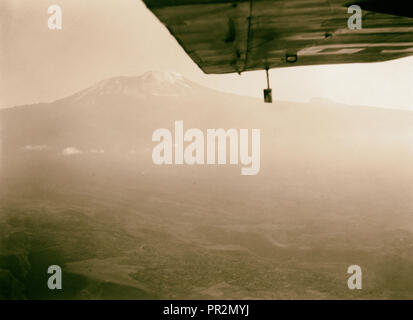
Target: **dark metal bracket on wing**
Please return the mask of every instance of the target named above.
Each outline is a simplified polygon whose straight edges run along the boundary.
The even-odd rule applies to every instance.
[[[247,66],[250,49],[250,48],[251,28],[253,16],[253,0],[250,0],[249,14],[248,19],[247,40],[246,51],[245,56],[244,67],[242,71],[243,72],[247,70]],[[240,71],[239,73],[241,73]]]

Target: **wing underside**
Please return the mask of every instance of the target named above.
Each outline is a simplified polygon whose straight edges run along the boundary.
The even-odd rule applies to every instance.
[[[347,21],[351,15],[347,11],[352,2],[340,0],[165,0],[143,0],[147,6],[169,30],[193,61],[207,74],[217,74],[295,66],[327,64],[374,62],[384,61],[413,55],[413,18],[407,7],[403,12],[396,12],[398,0],[387,1],[387,8],[382,1],[366,0],[354,1],[363,9],[362,18],[362,30],[352,30],[348,28]]]

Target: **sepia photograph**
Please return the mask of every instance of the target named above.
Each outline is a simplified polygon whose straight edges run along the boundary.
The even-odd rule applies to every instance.
[[[413,8],[409,1],[353,0],[0,0],[0,300],[168,300],[152,313],[155,319],[212,319],[218,315],[228,315],[228,319],[255,319],[251,300],[413,300]],[[193,301],[217,301],[204,306],[184,303]]]

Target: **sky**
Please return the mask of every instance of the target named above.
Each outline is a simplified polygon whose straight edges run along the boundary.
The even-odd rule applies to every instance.
[[[115,76],[137,76],[147,71],[175,71],[196,82],[218,90],[262,98],[262,90],[266,85],[265,71],[247,72],[242,74],[214,75],[205,75],[183,50],[160,22],[145,6],[141,0],[0,0],[0,107],[53,101],[81,90],[103,79]],[[402,59],[380,63],[314,66],[274,69],[269,72],[274,99],[306,102],[314,98],[324,98],[351,105],[365,105],[379,107],[413,109],[413,56]],[[49,30],[47,24],[49,16],[47,8],[54,3],[62,7],[62,30]]]

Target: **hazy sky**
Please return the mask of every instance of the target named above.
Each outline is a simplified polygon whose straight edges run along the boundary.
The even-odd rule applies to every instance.
[[[176,71],[195,81],[219,90],[261,97],[266,83],[264,71],[243,73],[242,77],[236,74],[226,75],[205,75],[192,61],[165,28],[140,0],[0,0],[0,107],[22,104],[51,101],[66,96],[111,76],[130,75],[139,75],[149,70]],[[314,97],[324,97],[340,102],[351,104],[413,109],[413,57],[383,63],[304,67],[299,67],[271,70],[271,83],[275,99],[298,101],[307,101]],[[61,5],[63,14],[63,30],[49,30],[47,26],[48,7],[53,4]]]

